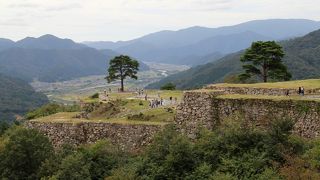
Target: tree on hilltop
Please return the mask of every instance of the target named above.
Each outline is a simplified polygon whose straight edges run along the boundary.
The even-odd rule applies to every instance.
[[[284,81],[290,80],[292,76],[288,71],[286,66],[283,64],[282,59],[284,57],[284,53],[281,46],[274,41],[265,41],[267,42],[260,41],[252,43],[251,47],[245,51],[244,55],[241,58],[241,62],[246,63],[242,66],[245,72],[238,77],[242,80],[246,80],[254,76],[261,78],[264,82],[268,82],[269,79],[278,80],[286,80]]]
[[[138,79],[138,77],[136,75],[139,69],[139,62],[130,58],[129,56],[121,55],[119,56],[117,56],[111,60],[110,61],[108,71],[108,75],[106,78],[108,82],[109,83],[116,80],[120,79],[121,83],[121,89],[120,89],[123,93],[124,89],[124,78],[125,80],[128,76],[129,77],[133,79]]]

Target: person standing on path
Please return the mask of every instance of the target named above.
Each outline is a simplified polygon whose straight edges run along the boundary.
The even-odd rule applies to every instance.
[[[298,94],[301,95],[301,87],[299,87],[298,90]]]

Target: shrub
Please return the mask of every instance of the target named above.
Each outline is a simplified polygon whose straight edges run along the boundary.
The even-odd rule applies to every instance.
[[[89,165],[89,170],[91,178],[92,179],[102,179],[107,176],[111,175],[111,170],[119,165],[126,158],[125,154],[120,151],[119,151],[118,147],[114,146],[110,143],[107,141],[100,141],[92,145],[86,146],[82,149],[80,151],[88,165]]]
[[[103,179],[111,174],[112,169],[119,167],[119,164],[123,164],[127,156],[123,153],[115,146],[106,141],[99,141],[94,144],[88,145],[84,145],[80,147],[76,150],[71,146],[64,146],[64,148],[57,153],[55,157],[48,160],[44,162],[39,172],[39,177],[46,179]]]
[[[36,179],[37,173],[42,163],[47,159],[54,155],[52,146],[48,138],[39,133],[38,131],[34,130],[25,129],[21,127],[14,127],[6,132],[5,136],[7,136],[7,142],[4,147],[0,154],[0,173],[1,179]]]
[[[167,110],[166,111],[170,113],[174,113],[174,109],[169,107],[165,109]]]
[[[176,85],[172,83],[168,83],[164,85],[159,89],[164,90],[175,90],[176,89]]]
[[[88,180],[92,179],[90,177],[89,165],[85,160],[85,159],[82,154],[74,154],[69,156],[64,159],[63,160],[58,171],[52,178],[55,179],[64,179],[75,180],[80,179],[84,180]]]
[[[99,98],[99,93],[96,93],[91,96],[90,97],[91,99],[95,99]]]
[[[129,115],[127,116],[128,120],[144,121],[148,121],[152,119],[152,118],[156,116],[152,115],[146,115],[141,112],[139,114]]]
[[[2,136],[5,132],[6,130],[10,128],[10,124],[8,122],[4,121],[0,121],[0,136]]]
[[[126,165],[113,170],[111,175],[106,177],[105,180],[135,180],[139,179],[136,174],[136,167],[134,165],[136,164],[131,165],[131,164],[127,165]]]
[[[187,137],[177,134],[177,133],[172,126],[168,126],[164,131],[159,133],[155,138],[153,143],[149,147],[145,155],[144,161],[137,171],[138,175],[139,175],[148,179],[182,179],[188,175],[188,173],[192,172],[195,167],[196,161],[193,151],[193,146]]]

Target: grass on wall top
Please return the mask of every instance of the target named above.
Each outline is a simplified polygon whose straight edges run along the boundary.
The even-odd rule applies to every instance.
[[[216,84],[212,84],[212,86],[221,87],[242,87],[261,88],[279,88],[298,89],[298,88],[303,86],[306,90],[309,89],[315,89],[320,88],[320,79],[309,79],[307,80],[298,80],[294,81],[278,82],[264,83],[246,84],[230,84],[226,83]]]

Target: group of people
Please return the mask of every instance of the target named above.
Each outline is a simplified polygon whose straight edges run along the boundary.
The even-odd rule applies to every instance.
[[[159,99],[161,100],[156,99],[149,101],[149,106],[152,108],[156,108],[160,106],[161,106],[165,105],[163,103],[163,98]]]
[[[144,95],[144,90],[142,89],[136,89],[137,94],[140,96],[140,95]]]
[[[162,98],[157,99],[159,98],[156,99],[153,99],[149,101],[149,106],[152,108],[157,108],[157,107],[166,105],[165,102],[165,101],[168,102]],[[176,97],[175,98],[171,97],[169,97],[169,101],[168,104],[172,105],[177,103],[177,101],[178,101]]]

